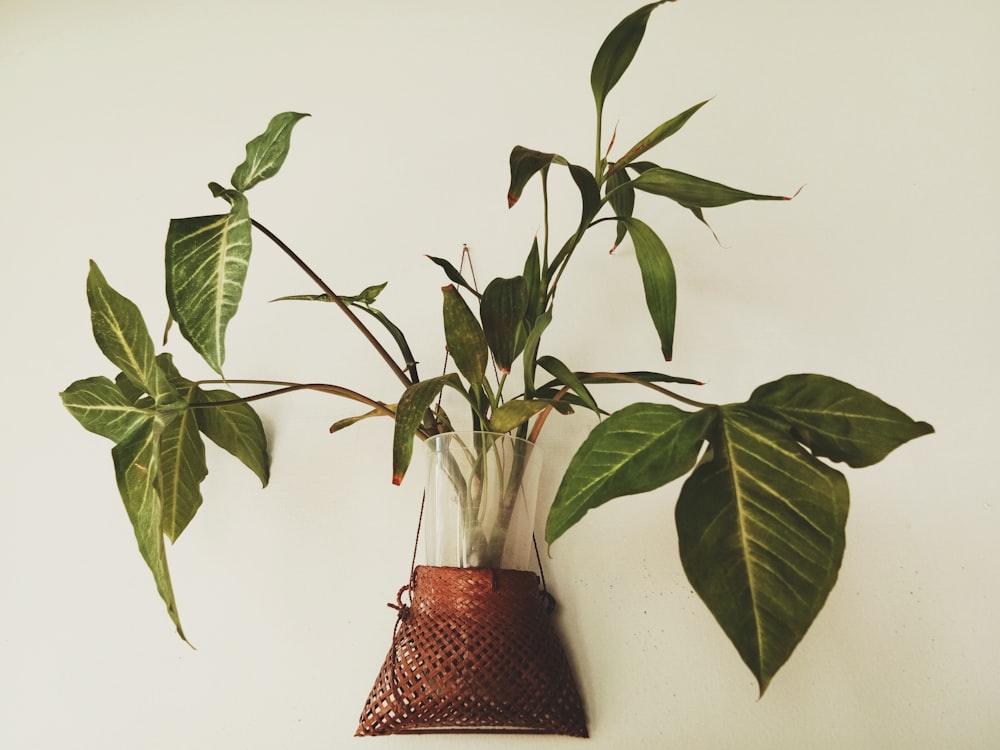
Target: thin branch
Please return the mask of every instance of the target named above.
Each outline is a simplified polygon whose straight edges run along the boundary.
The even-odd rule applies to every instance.
[[[252,225],[263,233],[273,242],[315,282],[320,288],[344,313],[359,330],[388,365],[399,380],[407,387],[416,382],[407,377],[405,368],[401,368],[392,356],[364,324],[326,283],[284,242],[266,227],[256,220],[251,219]]]

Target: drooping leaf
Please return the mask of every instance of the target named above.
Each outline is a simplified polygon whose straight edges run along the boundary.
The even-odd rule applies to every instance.
[[[498,368],[505,373],[509,372],[513,362],[523,348],[525,336],[524,326],[528,302],[526,280],[521,276],[509,278],[496,278],[488,284],[480,301],[480,316],[485,337]]]
[[[625,371],[618,373],[610,373],[606,376],[583,372],[579,374],[581,380],[593,384],[605,384],[635,381],[641,381],[647,383],[674,383],[692,385],[705,385],[702,381],[690,378],[647,371]],[[613,377],[618,374],[624,377]]]
[[[553,163],[567,165],[566,159],[556,154],[543,152],[516,145],[512,150],[509,158],[510,172],[510,181],[507,195],[508,207],[512,208],[520,198],[524,188],[533,176],[539,172],[548,169]]]
[[[240,401],[239,396],[229,391],[221,389],[206,390],[179,374],[169,354],[163,353],[156,359],[177,389],[184,393],[199,430],[215,444],[238,459],[259,478],[263,486],[268,485],[270,466],[267,437],[261,419],[251,404]],[[213,404],[202,407],[198,404]]]
[[[525,400],[521,399],[513,399],[506,402],[496,409],[490,418],[489,424],[491,432],[504,433],[512,432],[532,417],[548,408],[555,408],[563,413],[573,412],[571,406],[554,400],[540,399]]]
[[[208,472],[205,457],[205,447],[200,435],[194,410],[189,408],[180,412],[165,425],[160,436],[158,461],[160,477],[159,488],[162,505],[161,530],[173,543],[194,517],[203,502],[200,486]]]
[[[633,146],[629,151],[609,167],[608,172],[609,180],[611,176],[619,173],[636,158],[674,134],[680,130],[695,113],[710,100],[705,100],[661,124]]]
[[[488,361],[488,346],[486,337],[477,318],[456,288],[452,285],[443,287],[443,317],[445,338],[449,353],[459,371],[474,388],[478,389],[483,383]]]
[[[547,371],[561,383],[571,389],[587,407],[600,415],[601,411],[593,397],[576,373],[575,373],[560,360],[552,356],[547,355],[537,358],[537,364]]]
[[[761,694],[800,641],[822,607],[837,578],[844,549],[849,497],[846,481],[840,473],[810,455],[788,435],[781,424],[736,404],[718,408],[719,416],[710,435],[710,458],[698,466],[683,486],[675,511],[682,564],[689,579],[759,682]]]
[[[581,196],[581,218],[576,237],[580,238],[587,227],[598,213],[602,205],[600,190],[594,177],[586,168],[571,163],[568,167]]]
[[[695,464],[702,444],[713,418],[712,411],[686,412],[670,405],[643,403],[636,403],[617,411],[594,428],[571,460],[558,490],[546,523],[545,539],[551,544],[582,518],[588,511],[618,497],[653,490],[687,473]]]
[[[405,390],[396,409],[393,443],[393,484],[397,485],[401,483],[412,457],[413,441],[428,409],[444,388],[449,385],[464,394],[460,378],[454,372],[444,375],[418,382]]]
[[[447,277],[454,283],[464,288],[475,296],[480,297],[480,293],[470,284],[466,280],[454,265],[445,259],[427,255],[426,257],[444,270]]]
[[[117,443],[123,440],[130,434],[154,416],[154,410],[137,407],[110,379],[100,376],[77,381],[71,384],[60,396],[65,407],[80,423],[87,430],[107,438]]]
[[[150,395],[159,407],[165,407],[178,402],[178,395],[155,361],[155,348],[139,309],[129,300],[113,289],[107,282],[97,265],[91,260],[87,283],[87,293],[94,337],[102,352],[134,385]]]
[[[623,220],[634,246],[644,288],[646,304],[659,338],[662,353],[665,360],[671,360],[676,314],[676,277],[672,260],[664,244],[648,225],[635,218]]]
[[[246,160],[237,167],[232,176],[231,181],[234,188],[239,191],[246,191],[261,181],[275,175],[283,164],[289,151],[291,132],[294,125],[309,114],[285,112],[272,117],[266,131],[246,144]]]
[[[221,374],[225,356],[225,332],[239,305],[251,255],[251,224],[246,201],[242,194],[226,191],[226,197],[232,201],[231,211],[226,215],[173,219],[170,223],[166,245],[166,293],[171,315],[184,336],[212,369]]]
[[[373,409],[363,414],[338,420],[330,426],[329,430],[330,434],[338,432],[359,422],[374,417],[382,417],[393,416],[386,413],[385,409],[378,409]],[[388,408],[394,411],[397,405],[389,403]]]
[[[611,31],[602,44],[593,62],[590,79],[598,116],[603,112],[603,107],[607,96],[623,75],[633,60],[644,35],[650,14],[654,9],[668,0],[660,1],[643,6],[626,17]]]
[[[713,208],[748,200],[763,201],[783,201],[791,199],[786,196],[770,195],[753,193],[733,188],[671,169],[660,167],[645,169],[630,184],[635,189],[669,198],[686,208]]]
[[[153,575],[157,589],[179,636],[186,641],[180,622],[168,567],[162,526],[163,509],[158,487],[159,477],[159,437],[164,425],[163,420],[150,420],[113,448],[112,453],[119,490],[136,537],[140,553]]]
[[[872,394],[829,376],[797,373],[759,387],[751,396],[748,403],[752,407],[762,407],[794,427],[794,437],[807,446],[817,455],[844,462],[853,467],[863,467],[877,463],[893,450],[912,439],[933,432],[933,427],[925,422],[918,422]]]

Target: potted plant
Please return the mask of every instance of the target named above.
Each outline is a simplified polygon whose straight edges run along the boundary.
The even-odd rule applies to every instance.
[[[646,304],[664,359],[671,360],[675,326],[677,281],[669,253],[657,233],[635,214],[637,192],[675,202],[706,224],[705,210],[739,202],[787,200],[786,196],[748,192],[649,162],[653,148],[679,131],[705,105],[703,101],[658,125],[625,152],[612,157],[614,138],[604,131],[604,101],[632,62],[651,13],[666,0],[643,6],[619,23],[601,45],[590,72],[597,117],[593,165],[583,166],[555,153],[515,146],[510,155],[509,206],[514,207],[530,180],[541,181],[543,231],[529,243],[524,263],[479,290],[460,264],[432,257],[447,279],[441,299],[445,338],[454,370],[430,378],[421,373],[401,326],[377,305],[383,284],[349,295],[326,284],[299,255],[249,212],[248,190],[277,173],[288,154],[292,130],[305,114],[282,112],[246,148],[246,158],[234,171],[228,187],[210,182],[211,193],[229,204],[225,213],[171,220],[166,241],[166,294],[172,323],[215,373],[211,378],[184,376],[167,352],[158,353],[138,307],[114,289],[93,261],[87,281],[94,337],[118,373],[75,381],[60,396],[84,428],[110,439],[116,480],[142,554],[178,632],[184,638],[168,570],[165,539],[177,540],[202,504],[199,486],[206,473],[203,435],[234,455],[267,484],[267,437],[252,402],[303,389],[354,400],[364,408],[330,428],[336,432],[368,417],[392,418],[393,483],[401,482],[412,459],[414,443],[456,434],[459,414],[440,407],[441,394],[452,393],[464,403],[471,435],[455,439],[468,465],[461,471],[455,453],[444,456],[444,470],[455,492],[465,565],[504,568],[502,531],[509,526],[528,465],[527,457],[499,460],[498,446],[510,437],[533,445],[552,412],[591,411],[599,418],[565,471],[545,525],[548,544],[558,540],[591,509],[623,495],[645,492],[686,476],[675,510],[681,556],[687,576],[764,690],[810,627],[835,583],[844,549],[848,496],[846,479],[830,462],[860,467],[876,463],[905,442],[933,430],[868,392],[828,376],[796,373],[758,387],[741,403],[709,404],[692,397],[698,381],[665,373],[621,370],[579,371],[543,351],[562,276],[588,235],[603,233],[612,245],[630,241],[638,262]],[[284,253],[319,287],[314,294],[293,296],[334,305],[346,315],[400,382],[398,392],[379,397],[345,385],[264,381],[223,376],[226,328],[239,306],[256,231]],[[580,219],[561,243],[549,235],[548,192],[550,175],[569,176],[580,199]],[[609,414],[602,407],[598,386],[633,386],[643,399]],[[486,525],[481,510],[487,474],[500,476],[497,514]]]

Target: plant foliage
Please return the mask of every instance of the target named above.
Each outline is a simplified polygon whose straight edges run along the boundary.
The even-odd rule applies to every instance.
[[[738,202],[787,200],[785,196],[751,192],[637,159],[680,131],[708,102],[702,101],[657,125],[616,160],[608,161],[601,129],[608,96],[634,60],[652,13],[665,0],[642,6],[613,29],[597,52],[590,78],[597,116],[593,171],[557,154],[518,145],[511,152],[507,204],[513,208],[532,179],[542,181],[543,236],[532,241],[519,274],[492,280],[482,291],[448,260],[432,257],[449,282],[441,291],[442,323],[454,372],[422,379],[403,330],[375,303],[386,284],[373,285],[354,295],[336,293],[272,231],[251,217],[247,191],[277,173],[288,155],[293,128],[307,115],[283,112],[246,145],[246,158],[233,172],[230,187],[209,183],[211,194],[229,204],[224,213],[171,220],[165,251],[167,303],[181,334],[217,375],[224,370],[226,328],[238,310],[251,260],[254,227],[286,254],[319,288],[282,299],[333,303],[344,312],[398,379],[402,390],[386,402],[344,386],[230,379],[225,384],[270,389],[246,397],[179,373],[169,353],[157,353],[139,308],[113,288],[93,261],[86,283],[95,341],[116,370],[116,378],[92,377],[74,382],[61,395],[66,408],[88,430],[110,440],[117,484],[142,555],[179,634],[183,636],[167,564],[165,539],[174,542],[192,521],[203,501],[200,488],[207,473],[204,436],[237,458],[267,485],[269,468],[267,435],[250,401],[303,388],[340,396],[361,403],[366,411],[333,424],[334,433],[375,415],[393,418],[392,481],[401,482],[411,460],[414,440],[449,431],[453,422],[439,405],[446,388],[466,402],[472,427],[536,440],[551,412],[591,411],[600,418],[570,462],[546,521],[546,541],[554,543],[593,509],[619,497],[646,492],[686,476],[675,508],[681,559],[688,578],[757,679],[762,693],[814,621],[835,583],[844,551],[849,495],[845,477],[831,462],[860,468],[878,462],[898,446],[933,430],[871,394],[823,374],[793,374],[757,388],[743,404],[704,404],[668,389],[665,384],[696,385],[695,380],[659,372],[579,372],[541,349],[560,279],[587,233],[614,228],[615,242],[632,241],[650,321],[665,360],[671,360],[677,317],[677,277],[668,248],[650,224],[634,216],[637,191],[684,206],[704,223],[704,211]],[[566,170],[581,200],[579,218],[561,245],[549,244],[548,180],[551,169]],[[609,414],[594,395],[597,386],[638,385],[655,400],[639,401]]]

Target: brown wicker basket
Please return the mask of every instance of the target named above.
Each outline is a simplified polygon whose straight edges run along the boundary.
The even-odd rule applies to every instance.
[[[406,732],[520,732],[588,736],[582,703],[564,651],[552,625],[536,575],[524,571],[417,566],[410,586],[404,587],[398,600],[399,616],[391,647],[363,710],[356,736],[370,736]],[[409,589],[411,604],[404,605],[401,595]]]

